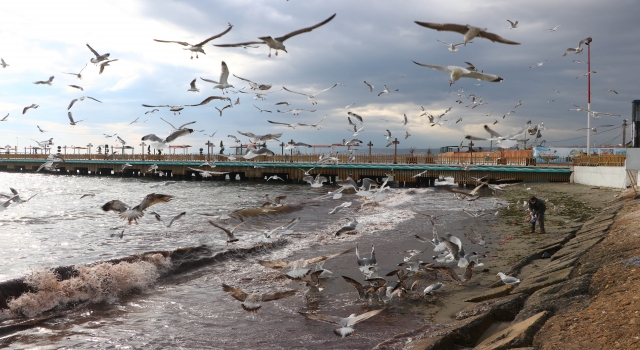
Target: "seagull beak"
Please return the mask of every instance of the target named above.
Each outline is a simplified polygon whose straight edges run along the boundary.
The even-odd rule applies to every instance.
[[[283,51],[287,53],[289,52],[285,49],[282,49],[282,51]]]

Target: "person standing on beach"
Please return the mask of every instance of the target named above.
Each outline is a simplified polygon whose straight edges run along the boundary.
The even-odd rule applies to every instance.
[[[532,196],[529,201],[529,209],[532,215],[531,228],[531,232],[534,233],[535,229],[536,222],[539,222],[540,230],[542,234],[546,233],[544,226],[544,214],[546,210],[546,206],[543,200],[538,199],[534,196]]]

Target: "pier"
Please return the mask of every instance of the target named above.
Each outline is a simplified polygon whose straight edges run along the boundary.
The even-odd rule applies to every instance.
[[[166,178],[203,180],[262,181],[268,176],[277,175],[289,183],[302,183],[305,171],[315,168],[308,173],[315,175],[321,174],[329,179],[330,183],[350,177],[357,181],[363,178],[370,178],[380,182],[389,176],[402,187],[433,187],[438,179],[444,177],[452,177],[459,186],[476,184],[472,178],[488,177],[491,182],[570,182],[571,170],[570,166],[539,166],[527,158],[506,158],[489,152],[485,155],[479,154],[472,160],[468,155],[458,156],[437,156],[439,157],[404,155],[400,156],[388,155],[359,155],[349,163],[346,155],[340,155],[338,164],[316,165],[318,155],[286,155],[262,156],[249,160],[238,159],[231,161],[225,157],[216,155],[165,155],[161,156],[125,155],[111,155],[106,157],[101,155],[67,155],[64,162],[56,163],[57,171],[40,171],[44,173],[67,175],[138,177],[159,177],[158,173],[148,171],[151,165],[156,164]],[[0,155],[0,171],[33,173],[47,160],[45,155]],[[224,175],[205,178],[189,168],[196,168],[230,173]],[[206,161],[215,161],[215,168],[199,167]],[[122,166],[127,163],[132,166],[122,170]],[[420,176],[413,177],[423,172]]]

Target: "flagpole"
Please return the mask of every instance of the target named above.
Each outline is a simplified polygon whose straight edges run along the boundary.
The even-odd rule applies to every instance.
[[[592,39],[590,36],[585,44],[588,46],[588,62],[587,60],[588,68],[588,72],[587,76],[588,82],[588,101],[587,108],[590,112],[591,108],[590,106],[591,100],[591,91],[590,87],[591,75],[590,63],[591,63],[590,55],[590,51]],[[587,155],[591,155],[590,149],[591,147],[590,139],[591,131],[590,121],[591,119],[591,113],[587,112],[588,121],[587,126]]]

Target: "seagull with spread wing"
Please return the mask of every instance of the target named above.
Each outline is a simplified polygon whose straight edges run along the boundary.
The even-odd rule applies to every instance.
[[[310,100],[311,100],[312,105],[318,104],[317,103],[317,101],[313,100],[316,96],[323,92],[325,92],[334,88],[340,84],[338,83],[337,83],[332,86],[328,88],[321,90],[313,94],[308,94],[297,92],[290,90],[283,86],[283,88],[284,90],[292,93],[299,94],[305,96]]]
[[[333,331],[338,336],[345,337],[351,335],[354,331],[353,327],[357,324],[381,313],[385,309],[379,309],[364,313],[360,315],[355,314],[355,313],[345,318],[337,316],[332,316],[323,314],[315,313],[305,313],[301,312],[299,313],[308,319],[338,325],[341,327]]]
[[[327,19],[315,25],[297,30],[280,37],[273,38],[272,36],[259,37],[260,41],[255,41],[232,44],[228,44],[214,45],[220,47],[245,47],[249,45],[260,44],[265,44],[270,48],[268,57],[271,57],[271,49],[276,51],[275,55],[277,56],[279,50],[289,53],[284,45],[284,41],[294,36],[304,33],[311,32],[312,30],[324,25],[330,21],[334,18],[336,14],[334,14]]]
[[[85,120],[86,120],[86,119],[75,121],[73,117],[71,112],[69,110],[68,115],[68,117],[70,121],[70,125],[74,126],[78,124],[77,123],[81,122]]]
[[[301,259],[290,262],[279,260],[270,261],[258,260],[258,263],[263,266],[269,268],[279,270],[287,268],[291,270],[284,275],[291,278],[301,278],[308,273],[311,269],[305,267],[312,265],[346,254],[353,252],[354,248],[339,253],[320,256],[308,259]]]
[[[97,102],[102,103],[102,102],[92,97],[88,96],[83,96],[72,100],[69,105],[67,109],[70,110],[71,107],[78,101],[83,101],[87,98],[93,100]]]
[[[490,74],[474,71],[472,71],[467,68],[456,66],[442,66],[426,64],[420,63],[413,61],[417,65],[442,71],[450,74],[450,85],[454,84],[458,80],[461,78],[469,78],[491,82],[500,82],[504,79],[494,74]]]
[[[262,307],[261,302],[264,302],[281,299],[295,295],[298,291],[294,290],[290,290],[270,293],[249,293],[245,292],[240,289],[224,284],[222,284],[223,290],[237,300],[242,302],[242,308],[248,312],[255,312]]]
[[[53,79],[54,81],[54,76],[50,76],[48,80],[44,81],[36,81],[32,84],[42,84],[51,86],[52,84]]]
[[[212,40],[220,37],[224,35],[230,31],[234,27],[231,24],[226,30],[203,41],[194,45],[181,41],[170,41],[164,40],[154,39],[154,41],[164,43],[175,43],[184,46],[188,46],[182,49],[191,51],[191,59],[193,59],[193,53],[196,52],[196,58],[199,58],[197,53],[202,53],[206,55],[203,49],[203,46]]]
[[[194,132],[195,129],[183,128],[175,130],[169,134],[165,139],[161,138],[154,134],[149,134],[142,137],[142,141],[151,141],[151,145],[153,148],[160,149],[164,148],[170,143],[176,139],[180,137],[188,135]]]
[[[225,100],[231,102],[230,98],[226,97],[218,96],[210,96],[198,104],[171,105],[152,105],[142,104],[143,107],[154,108],[161,108],[165,107],[170,109],[171,112],[180,114],[183,109],[188,106],[192,107],[204,105],[214,100]]]
[[[465,45],[475,38],[484,38],[496,42],[513,45],[520,45],[520,43],[508,40],[494,33],[487,32],[487,28],[481,28],[468,25],[463,25],[448,23],[434,23],[415,21],[415,23],[421,26],[439,31],[448,31],[457,32],[464,35],[463,44]]]
[[[95,50],[87,43],[86,45],[90,50],[96,57],[91,59],[90,60],[91,63],[97,64],[103,61],[107,60],[110,55],[110,53],[103,54],[101,55]]]
[[[172,200],[173,196],[170,195],[158,194],[153,193],[146,196],[141,203],[134,207],[132,207],[118,200],[113,200],[108,202],[101,207],[103,211],[113,211],[118,213],[121,219],[128,220],[129,226],[133,220],[136,224],[138,224],[137,220],[144,215],[144,210],[153,205],[160,203],[165,203]]]
[[[216,227],[224,231],[227,237],[227,244],[232,243],[239,241],[239,239],[234,236],[234,233],[236,229],[246,223],[243,221],[237,225],[232,228],[226,228],[217,224],[209,219],[209,222],[211,225]]]
[[[76,76],[77,78],[81,80],[82,78],[81,72],[86,68],[87,64],[85,64],[85,66],[81,69],[79,73],[75,73],[61,72],[64,74],[68,74]]]
[[[225,93],[225,89],[231,88],[235,87],[233,85],[229,84],[228,83],[229,70],[227,65],[223,60],[221,63],[221,74],[218,82],[210,79],[206,79],[201,77],[200,79],[206,82],[217,84],[212,88],[217,89],[221,89],[222,92]]]
[[[261,84],[251,81],[251,80],[240,77],[233,74],[233,76],[241,80],[248,82],[251,90],[259,90],[264,91],[268,90],[273,86],[270,84]]]

